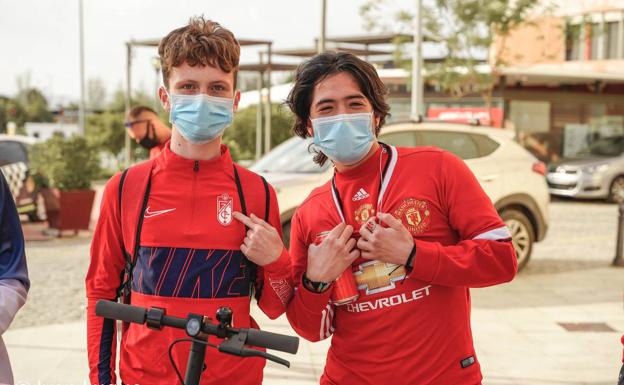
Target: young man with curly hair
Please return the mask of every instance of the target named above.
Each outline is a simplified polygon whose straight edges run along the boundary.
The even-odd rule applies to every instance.
[[[272,319],[284,312],[292,291],[289,258],[281,239],[281,226],[275,191],[259,176],[234,164],[227,147],[220,142],[223,131],[230,125],[240,97],[236,84],[240,47],[233,34],[218,23],[200,18],[193,18],[188,25],[170,32],[161,42],[159,48],[164,84],[158,92],[164,108],[170,112],[170,121],[173,127],[171,141],[156,158],[134,166],[109,180],[104,192],[101,212],[91,248],[91,262],[86,280],[88,303],[88,351],[91,383],[115,384],[115,322],[94,315],[96,300],[116,300],[119,293],[125,301],[137,306],[165,308],[167,315],[185,317],[190,313],[212,316],[219,307],[228,306],[233,310],[233,327],[259,327],[250,316],[250,299],[254,291],[260,308]],[[185,331],[169,328],[154,330],[138,324],[130,324],[121,334],[119,375],[123,383],[147,385],[179,383],[168,357],[168,348],[174,340],[186,337]],[[261,384],[265,359],[231,356],[208,348],[200,384]],[[173,350],[174,364],[184,373],[187,362],[189,345],[177,344]]]

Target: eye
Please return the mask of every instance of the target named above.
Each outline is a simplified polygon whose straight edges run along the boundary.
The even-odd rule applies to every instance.
[[[193,90],[195,89],[195,85],[191,83],[185,83],[187,84],[183,84],[180,88],[187,91]]]
[[[212,87],[213,91],[221,92],[226,90],[224,86],[222,85],[215,85]]]

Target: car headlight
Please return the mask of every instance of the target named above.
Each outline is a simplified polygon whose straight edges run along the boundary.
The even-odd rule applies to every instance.
[[[600,164],[586,167],[583,168],[583,172],[591,174],[599,173],[603,173],[609,169],[610,165],[609,163],[602,163],[604,164]]]

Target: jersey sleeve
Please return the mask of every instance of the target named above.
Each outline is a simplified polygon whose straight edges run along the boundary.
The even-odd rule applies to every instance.
[[[437,242],[431,242],[415,239],[416,255],[410,276],[434,284],[448,286],[483,287],[511,281],[517,272],[517,262],[510,233],[486,194],[471,171],[461,159],[447,152],[443,152],[439,170],[440,192],[442,203],[446,210],[449,224],[461,240],[456,245],[443,245]]]
[[[106,184],[101,202],[100,213],[93,237],[90,254],[91,259],[85,282],[87,298],[87,347],[89,367],[89,377],[92,384],[116,384],[115,367],[115,356],[116,344],[115,321],[103,318],[95,315],[95,305],[98,300],[108,300],[115,301],[117,297],[117,290],[121,281],[121,276],[125,263],[125,258],[123,252],[123,240],[121,228],[120,211],[118,191],[120,178],[119,173]]]
[[[258,268],[257,273],[257,290],[262,290],[258,302],[260,308],[270,319],[275,319],[284,313],[287,305],[291,298],[294,290],[291,275],[291,263],[288,251],[284,246],[278,259],[272,263]],[[269,186],[270,202],[269,224],[277,230],[282,240],[283,238],[282,229],[277,198],[273,187]]]
[[[294,215],[291,222],[290,254],[293,266],[292,273],[293,281],[296,285],[295,293],[293,298],[288,305],[286,313],[289,322],[297,334],[310,341],[314,342],[322,340],[331,336],[334,330],[334,306],[330,301],[333,286],[324,292],[320,293],[313,292],[304,287],[302,283],[302,277],[307,267],[307,254],[308,244],[302,225],[298,210]]]

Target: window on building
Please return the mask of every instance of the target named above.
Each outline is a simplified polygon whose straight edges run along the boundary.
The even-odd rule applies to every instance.
[[[590,25],[590,43],[591,41],[590,47],[589,58],[593,60],[601,59],[600,55],[602,51],[600,45],[603,40],[604,32],[600,24],[595,23]]]
[[[606,42],[605,46],[606,46],[605,58],[609,59],[618,58],[618,42],[619,28],[620,26],[618,22],[609,22],[606,26],[605,36],[606,38]],[[624,44],[623,42],[619,44]]]
[[[580,52],[581,46],[580,41],[581,25],[569,25],[567,28],[566,51],[566,60],[571,61],[575,61],[580,60]]]

